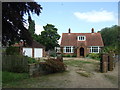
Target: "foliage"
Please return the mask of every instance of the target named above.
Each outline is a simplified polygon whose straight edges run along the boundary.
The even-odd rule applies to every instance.
[[[29,32],[26,28],[25,26],[26,22],[25,18],[24,20],[24,15],[29,15],[27,16],[31,17],[31,14],[29,13],[35,14],[39,16],[41,12],[42,8],[41,5],[40,5],[35,2],[3,2],[2,5],[2,31],[3,29],[2,34],[2,44],[5,46],[9,44],[9,45],[13,44],[17,41],[20,41],[22,38],[22,40],[26,40],[27,44],[31,45],[32,40],[33,40],[30,33]]]
[[[100,54],[98,53],[90,53],[86,56],[93,59],[100,59]]]
[[[107,27],[102,29],[100,32],[102,36],[105,47],[104,51],[105,50],[107,52],[109,52],[109,50],[113,50],[113,52],[115,48],[116,49],[116,53],[120,52],[119,46],[120,44],[120,26],[115,25],[109,28]]]
[[[29,25],[28,29],[32,36],[32,38],[35,32],[35,24],[34,20],[31,19],[31,17],[28,18]]]
[[[64,57],[72,57],[70,56],[72,55],[68,54]]]
[[[2,74],[2,81],[3,85],[5,83],[16,81],[17,81],[29,78],[29,75],[26,73],[16,73],[3,71]]]
[[[25,56],[27,61],[28,61],[29,64],[36,63],[38,62],[33,58]]]
[[[60,61],[56,59],[50,59],[46,60],[46,62],[41,62],[40,65],[45,73],[46,74],[52,73],[61,72],[65,71],[66,67],[63,62]]]
[[[104,47],[102,51],[102,53],[111,53],[109,52],[118,53],[116,51],[118,50],[113,46],[106,46],[108,47]]]
[[[19,55],[20,53],[19,47],[15,47],[9,46],[11,47],[7,47],[6,52],[7,55]]]
[[[73,54],[72,57],[77,57],[77,55],[75,54]]]
[[[48,25],[44,26],[43,25],[44,31],[41,32],[41,35],[34,37],[36,38],[36,42],[37,41],[45,46],[46,46],[46,51],[51,50],[55,49],[53,48],[60,45],[58,45],[58,41],[60,38],[60,36],[57,32],[57,30],[59,29],[55,28],[55,26],[51,24],[46,24]]]
[[[66,54],[62,54],[63,57],[73,57],[69,54],[65,55]]]
[[[66,55],[62,54],[63,57],[77,57],[77,55],[75,54],[72,55],[68,54]]]

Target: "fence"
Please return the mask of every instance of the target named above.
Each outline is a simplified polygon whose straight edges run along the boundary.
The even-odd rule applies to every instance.
[[[5,71],[18,72],[28,72],[28,64],[27,57],[26,57],[19,55],[3,55],[2,58],[2,70]]]

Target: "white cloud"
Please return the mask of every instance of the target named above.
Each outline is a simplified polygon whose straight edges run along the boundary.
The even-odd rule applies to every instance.
[[[35,25],[35,32],[37,35],[41,34],[41,30],[42,32],[44,30],[43,27],[44,26],[39,25]]]
[[[85,20],[88,22],[102,22],[111,21],[115,21],[115,16],[113,12],[109,12],[105,10],[101,9],[100,11],[96,11],[86,12],[75,12],[74,14],[78,19]]]

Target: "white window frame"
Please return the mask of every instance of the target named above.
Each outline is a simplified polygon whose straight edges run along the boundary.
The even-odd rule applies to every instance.
[[[77,37],[78,41],[85,41],[86,40],[86,36],[79,36]]]
[[[66,53],[74,53],[74,49],[73,46],[64,46],[63,52]],[[71,52],[67,52],[67,48],[71,48],[68,50]]]
[[[100,51],[100,47],[99,46],[91,46],[90,49],[90,53],[99,53]],[[97,52],[96,52],[93,50],[97,47]]]

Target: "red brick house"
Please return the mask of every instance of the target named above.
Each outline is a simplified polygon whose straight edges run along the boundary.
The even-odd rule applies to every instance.
[[[69,29],[68,33],[64,33],[63,32],[60,46],[61,48],[61,52],[65,55],[70,54],[68,55],[72,55],[76,54],[78,58],[79,57],[86,57],[87,54],[92,53],[99,53],[104,45],[103,42],[101,35],[99,32],[95,33],[93,28],[92,27],[91,33],[71,33],[71,30]]]

